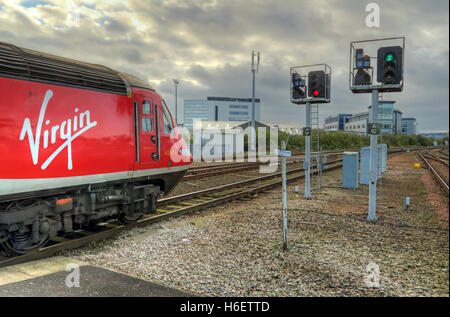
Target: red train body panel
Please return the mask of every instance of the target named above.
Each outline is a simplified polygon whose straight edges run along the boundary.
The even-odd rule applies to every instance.
[[[0,137],[0,197],[13,194],[87,183],[94,183],[155,174],[152,170],[160,170],[161,173],[186,169],[191,159],[169,165],[171,148],[177,139],[164,132],[164,117],[161,97],[154,92],[142,89],[132,89],[132,97],[101,92],[0,77]],[[138,120],[138,133],[136,133],[133,103],[138,103],[140,117],[148,116],[155,127],[158,116],[160,131],[160,160],[152,160],[152,153],[157,153],[156,144],[151,143],[150,136],[156,136],[156,131],[144,132],[142,120]],[[143,115],[143,102],[149,102],[151,115]],[[160,115],[154,114],[157,106]],[[139,150],[139,162],[136,158]]]

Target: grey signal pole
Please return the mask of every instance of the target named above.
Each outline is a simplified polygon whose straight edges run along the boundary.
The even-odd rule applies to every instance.
[[[312,131],[309,131],[308,135],[305,136],[305,158],[304,162],[305,176],[305,191],[304,198],[309,199],[311,198],[310,187],[310,171],[311,173],[310,159],[311,137]],[[308,101],[306,104],[306,128],[310,130],[311,130],[311,103]]]
[[[287,195],[286,174],[286,158],[284,155],[281,157],[282,173],[282,197],[283,219],[283,250],[287,250]],[[286,141],[281,141],[281,147],[283,151],[285,151],[288,140]],[[289,140],[289,136],[288,134],[288,138]]]
[[[370,155],[369,178],[369,208],[368,221],[376,221],[376,191],[378,174],[377,167],[378,159],[377,161],[378,150],[377,141],[378,135],[370,134],[371,145],[370,146],[371,150]],[[372,123],[378,123],[378,102],[379,94],[378,90],[372,90],[372,97],[371,120]]]

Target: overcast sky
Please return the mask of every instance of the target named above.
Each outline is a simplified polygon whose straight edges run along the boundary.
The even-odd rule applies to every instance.
[[[28,48],[99,64],[134,74],[149,81],[174,109],[174,93],[173,78],[179,79],[178,101],[181,118],[183,99],[204,99],[208,96],[251,97],[251,50],[261,51],[261,64],[257,79],[257,97],[261,98],[261,121],[289,125],[304,124],[305,106],[294,105],[289,102],[289,67],[324,62],[332,66],[332,103],[319,106],[321,118],[339,113],[353,113],[365,111],[370,101],[370,94],[353,95],[348,88],[349,45],[351,41],[406,35],[405,86],[403,93],[384,94],[384,100],[397,100],[396,107],[403,111],[403,117],[417,117],[420,132],[449,131],[449,0],[374,1],[381,7],[381,28],[368,28],[365,24],[365,6],[372,1],[351,0],[316,0],[312,1],[294,0],[273,1],[255,0],[136,0],[74,1],[80,12],[80,27],[70,25],[70,1],[61,0],[25,1],[0,0],[0,41]]]

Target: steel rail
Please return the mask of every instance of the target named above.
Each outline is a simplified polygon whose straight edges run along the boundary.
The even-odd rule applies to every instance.
[[[423,154],[423,156],[432,160],[443,164],[447,166],[448,167],[449,167],[449,163],[444,160],[441,158],[437,156],[431,152],[427,152],[426,154]]]
[[[277,177],[281,177],[281,172],[276,172],[263,176],[241,181],[223,185],[207,189],[171,197],[164,198],[159,200],[158,203],[161,204],[166,205],[171,203],[175,203],[181,201],[191,198],[202,196],[216,192],[221,191],[232,189],[238,187],[249,185],[258,182],[266,181]],[[286,175],[303,172],[305,170],[303,168],[299,168],[286,171]],[[331,161],[327,164],[337,163],[342,161],[342,159]]]
[[[226,166],[218,168],[207,168],[201,172],[189,173],[185,174],[182,180],[185,181],[195,179],[203,178],[211,176],[221,175],[228,174],[254,169],[267,164],[260,164],[256,163],[251,165],[234,167],[232,166],[228,167]],[[299,159],[295,160],[295,159],[287,163],[288,164],[299,163],[303,161]],[[279,165],[279,162],[276,163]]]
[[[199,172],[206,172],[209,170],[224,168],[250,166],[258,166],[263,165],[268,163],[258,162],[241,162],[239,163],[224,163],[216,164],[208,166],[196,166],[190,167],[186,174],[187,175]],[[331,158],[335,157],[342,154],[344,150],[340,151],[325,151],[321,154],[327,155]],[[299,157],[304,157],[305,153],[303,152],[292,152],[292,158]],[[360,151],[358,150],[347,150],[350,151]]]
[[[417,153],[418,155],[426,165],[428,168],[432,173],[432,174],[436,179],[445,191],[446,191],[447,195],[449,194],[449,186],[446,182],[440,175],[432,166],[428,161],[423,155],[422,153],[418,152]]]

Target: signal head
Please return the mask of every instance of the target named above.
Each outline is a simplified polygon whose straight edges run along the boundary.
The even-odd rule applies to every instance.
[[[402,47],[398,46],[391,47],[383,47],[378,49],[377,63],[377,81],[384,84],[398,84],[402,81],[403,77],[403,69],[402,62],[403,51]]]
[[[297,73],[296,72],[292,74],[292,99],[301,99],[306,98],[306,91],[305,82],[301,76]]]
[[[325,72],[323,71],[313,71],[308,74],[308,87],[309,97],[318,98],[326,98],[326,79]]]
[[[394,55],[392,53],[388,53],[385,57],[385,61],[390,62],[394,60]]]

